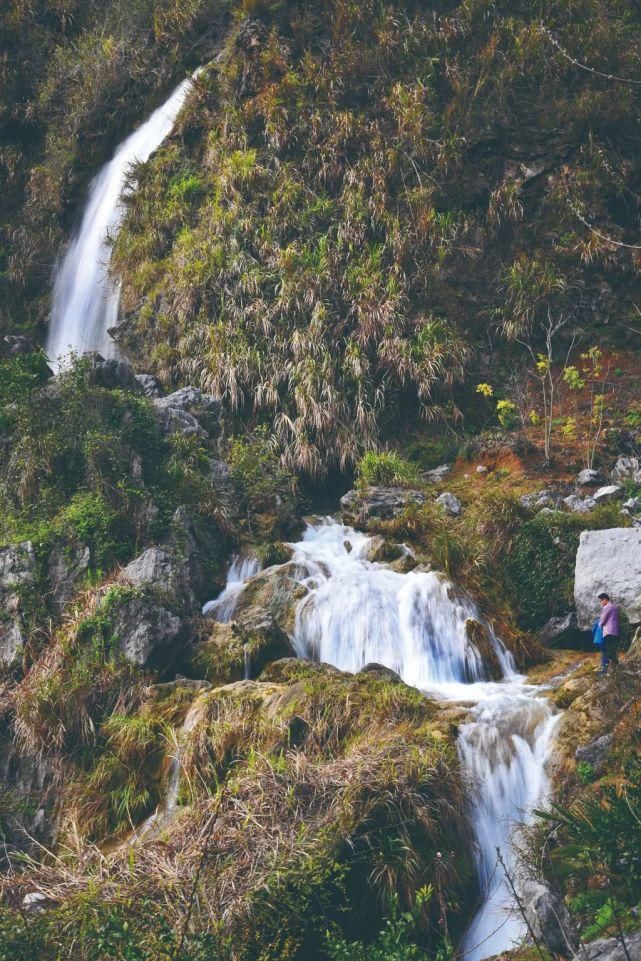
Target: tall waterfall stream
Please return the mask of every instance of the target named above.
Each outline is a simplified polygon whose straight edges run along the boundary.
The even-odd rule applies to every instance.
[[[121,199],[126,189],[132,165],[146,161],[170,133],[190,90],[193,78],[187,78],[173,92],[166,102],[152,113],[146,121],[123,141],[113,156],[92,181],[79,230],[70,243],[54,277],[53,302],[46,349],[51,362],[56,365],[67,352],[83,353],[94,349],[107,358],[115,355],[117,347],[107,331],[117,324],[120,298],[119,287],[109,277],[110,240],[118,231],[124,212]]]
[[[544,802],[547,789],[545,766],[557,718],[541,692],[518,675],[511,655],[486,624],[503,677],[501,681],[490,681],[484,658],[467,636],[466,619],[483,620],[476,606],[438,573],[398,573],[381,564],[366,560],[371,538],[329,519],[309,524],[301,541],[293,545],[292,565],[309,592],[298,605],[293,640],[297,655],[327,662],[345,671],[356,672],[373,661],[396,671],[405,681],[435,698],[469,706],[469,719],[460,729],[458,744],[461,763],[473,786],[469,812],[476,839],[475,857],[482,901],[469,925],[462,945],[465,961],[478,961],[505,950],[524,937],[524,925],[497,857],[497,847],[510,874],[516,860],[510,841],[514,827],[527,821],[535,804]],[[256,560],[236,558],[230,568],[227,586],[219,598],[205,606],[204,612],[220,621],[231,621],[244,581],[257,574]]]

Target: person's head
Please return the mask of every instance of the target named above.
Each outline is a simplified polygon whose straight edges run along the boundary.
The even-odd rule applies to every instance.
[[[609,603],[610,601],[610,597],[607,593],[603,592],[598,595],[598,599],[600,603],[603,607]]]

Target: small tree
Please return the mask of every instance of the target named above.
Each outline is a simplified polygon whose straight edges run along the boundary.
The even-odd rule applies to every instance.
[[[602,350],[598,346],[593,346],[579,356],[583,363],[581,370],[574,366],[566,366],[563,372],[563,380],[571,391],[579,393],[589,387],[589,418],[587,431],[585,435],[585,463],[588,468],[592,469],[594,463],[597,447],[603,431],[607,382],[611,362],[604,363]]]
[[[570,319],[569,315],[561,315],[556,319],[548,309],[546,318],[530,328],[526,338],[515,338],[527,351],[532,363],[528,373],[539,384],[542,403],[544,436],[544,464],[549,464],[551,457],[552,434],[555,410],[558,398],[558,388],[564,377],[577,335],[573,335],[559,367],[557,361],[559,335]],[[537,350],[536,345],[541,340],[544,350]]]

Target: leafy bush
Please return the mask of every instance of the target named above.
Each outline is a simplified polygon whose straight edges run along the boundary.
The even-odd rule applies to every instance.
[[[392,486],[408,486],[420,483],[418,472],[415,466],[393,451],[384,451],[378,452],[370,451],[364,455],[358,463],[356,473],[358,483],[365,488],[371,485]]]

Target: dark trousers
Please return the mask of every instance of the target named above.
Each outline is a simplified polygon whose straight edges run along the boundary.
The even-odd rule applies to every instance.
[[[601,653],[602,673],[606,673],[611,662],[618,666],[618,636],[614,635],[605,635],[603,641],[601,648]]]

